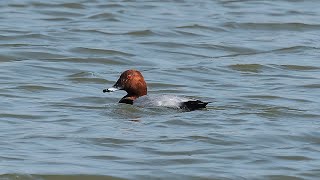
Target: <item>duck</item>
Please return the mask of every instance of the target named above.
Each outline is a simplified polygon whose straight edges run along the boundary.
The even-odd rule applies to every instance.
[[[113,92],[118,90],[122,90],[126,91],[127,95],[126,95],[120,99],[119,103],[122,103],[146,107],[147,106],[161,106],[182,109],[188,111],[200,110],[205,108],[209,102],[204,102],[200,100],[183,97],[176,96],[172,95],[148,95],[147,84],[141,72],[137,70],[133,69],[128,70],[124,71],[116,82],[111,88],[103,89],[103,93],[109,92]]]

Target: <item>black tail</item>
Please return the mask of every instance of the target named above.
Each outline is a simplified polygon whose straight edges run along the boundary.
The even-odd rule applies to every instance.
[[[203,102],[199,100],[190,100],[192,101],[183,102],[181,108],[184,109],[191,111],[199,109],[206,108],[206,105],[210,102]]]

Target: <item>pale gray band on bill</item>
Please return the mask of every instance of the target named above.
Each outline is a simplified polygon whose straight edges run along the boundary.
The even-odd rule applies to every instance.
[[[119,90],[119,89],[112,87],[110,88],[109,89],[108,87],[107,92],[113,92]]]

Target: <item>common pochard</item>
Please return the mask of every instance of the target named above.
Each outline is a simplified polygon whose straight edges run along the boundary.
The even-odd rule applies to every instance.
[[[119,103],[131,104],[139,106],[161,106],[178,108],[190,111],[205,108],[208,102],[201,102],[203,101],[188,98],[175,96],[171,95],[159,95],[153,96],[147,95],[147,85],[141,73],[137,70],[125,70],[120,76],[116,83],[110,88],[102,90],[105,92],[112,92],[118,90],[123,90],[127,92],[127,95],[122,98]]]

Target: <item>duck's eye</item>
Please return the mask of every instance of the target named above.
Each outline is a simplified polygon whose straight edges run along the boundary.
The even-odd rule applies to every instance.
[[[132,75],[128,75],[127,78],[130,79],[132,78]]]

